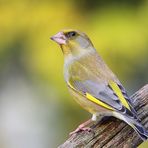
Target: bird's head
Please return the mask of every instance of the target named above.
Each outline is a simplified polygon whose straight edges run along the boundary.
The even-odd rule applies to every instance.
[[[93,45],[87,35],[77,30],[70,29],[67,29],[63,30],[59,32],[50,38],[53,40],[61,46],[63,53],[65,56],[70,54],[71,55],[76,56],[80,54],[80,53],[87,52],[91,50],[94,50]]]

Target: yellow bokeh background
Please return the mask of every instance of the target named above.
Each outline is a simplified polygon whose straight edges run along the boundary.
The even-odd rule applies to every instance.
[[[63,56],[59,46],[49,39],[49,38],[63,28],[72,28],[81,30],[88,34],[97,50],[111,68],[119,78],[127,90],[129,94],[132,94],[148,82],[148,62],[147,58],[148,52],[148,0],[127,0],[123,1],[113,0],[109,1],[93,0],[81,0],[77,1],[71,0],[41,0],[0,0],[0,61],[0,108],[1,119],[0,130],[0,135],[1,139],[0,143],[0,147],[7,148],[13,147],[18,148],[23,147],[32,148],[36,148],[56,147],[64,141],[68,137],[68,133],[74,129],[82,122],[90,118],[90,115],[77,105],[69,94],[63,79]],[[148,144],[146,143],[140,147],[146,148]]]

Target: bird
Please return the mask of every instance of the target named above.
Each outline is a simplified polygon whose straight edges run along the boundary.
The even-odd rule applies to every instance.
[[[133,128],[136,131],[143,141],[148,138],[148,132],[140,122],[140,118],[139,120],[137,114],[133,106],[133,101],[127,94],[126,90],[116,76],[107,65],[96,50],[93,44],[89,38],[86,34],[78,30],[72,29],[63,29],[56,34],[51,37],[51,41],[52,40],[59,44],[64,56],[64,79],[67,85],[68,89],[70,93],[74,98],[77,103],[90,113],[92,114],[92,118],[78,126],[78,128],[69,134],[73,134],[82,131],[91,131],[91,128],[86,126],[91,122],[99,121],[104,117],[111,116],[115,117],[123,121]]]

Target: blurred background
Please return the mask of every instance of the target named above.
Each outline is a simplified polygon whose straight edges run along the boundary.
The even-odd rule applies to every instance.
[[[63,79],[63,55],[58,45],[49,39],[54,34],[64,28],[72,28],[81,30],[88,34],[100,54],[119,78],[127,90],[130,96],[132,94],[148,82],[148,0],[92,0],[58,0],[54,1],[50,0],[0,0],[0,87],[0,148],[53,148],[58,146],[67,138],[69,133],[73,130],[81,123],[92,116],[77,105],[69,94]],[[148,147],[146,143],[140,147]]]

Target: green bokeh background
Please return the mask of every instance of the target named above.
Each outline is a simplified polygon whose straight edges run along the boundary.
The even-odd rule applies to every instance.
[[[63,28],[72,28],[81,30],[88,34],[100,54],[119,78],[127,90],[130,95],[148,82],[148,0],[92,0],[43,0],[1,0],[0,3],[0,86],[0,147],[5,148],[43,148],[56,147],[64,141],[68,137],[68,133],[76,128],[82,122],[91,117],[89,113],[85,112],[82,108],[77,105],[69,94],[63,79],[63,55],[57,44],[51,41],[49,38]],[[141,148],[148,147],[146,142]]]

